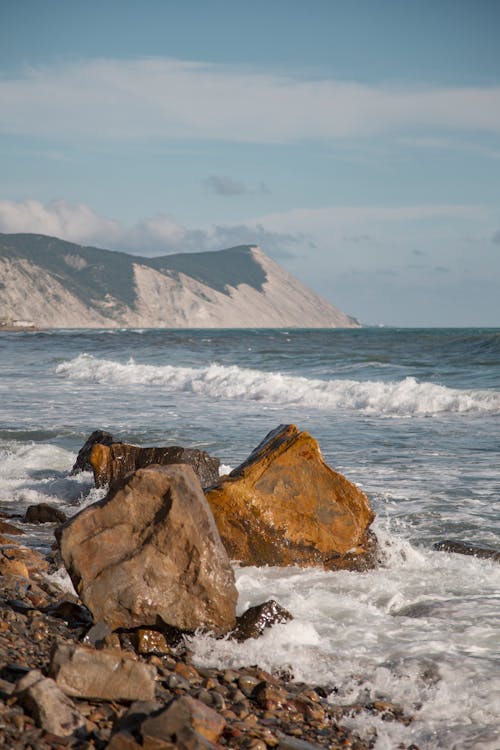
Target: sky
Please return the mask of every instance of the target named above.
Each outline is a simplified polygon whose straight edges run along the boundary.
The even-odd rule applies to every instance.
[[[417,326],[500,326],[500,1],[489,0],[209,0],[0,0],[0,232],[37,232],[84,244],[147,255],[220,249],[240,244],[256,244],[294,275],[343,310],[368,325]]]

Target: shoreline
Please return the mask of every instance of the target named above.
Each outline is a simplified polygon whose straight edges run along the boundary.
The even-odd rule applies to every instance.
[[[283,672],[272,674],[256,666],[220,669],[195,666],[188,640],[169,642],[159,628],[142,627],[132,631],[115,631],[85,647],[100,659],[109,650],[155,670],[154,700],[147,703],[121,699],[72,697],[75,709],[82,717],[83,727],[77,733],[61,737],[46,729],[36,710],[15,691],[19,680],[34,670],[40,670],[44,677],[51,677],[51,653],[60,644],[82,644],[92,626],[92,616],[75,595],[66,592],[49,578],[61,565],[56,551],[45,555],[22,545],[22,535],[9,523],[13,516],[4,516],[3,534],[0,538],[1,581],[0,604],[0,744],[13,750],[29,747],[46,750],[63,746],[81,750],[135,750],[152,747],[142,738],[140,725],[131,725],[131,713],[154,714],[184,697],[194,700],[200,711],[206,707],[216,714],[223,729],[216,741],[190,745],[162,741],[153,748],[169,750],[188,748],[230,748],[246,750],[312,750],[350,748],[354,750],[370,750],[376,744],[376,728],[362,736],[342,723],[348,718],[350,726],[360,715],[408,724],[412,722],[401,706],[381,701],[346,706],[332,703],[328,686],[294,682],[291,674]],[[417,745],[408,745],[407,750],[418,750]]]

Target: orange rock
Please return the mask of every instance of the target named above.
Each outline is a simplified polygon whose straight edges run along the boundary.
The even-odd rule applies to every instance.
[[[374,565],[375,541],[368,528],[375,517],[366,495],[355,485],[333,470],[324,462],[317,442],[306,432],[301,432],[293,425],[284,425],[268,434],[247,460],[207,492],[207,497],[223,542],[230,557],[250,565],[322,565],[328,569],[365,569]]]

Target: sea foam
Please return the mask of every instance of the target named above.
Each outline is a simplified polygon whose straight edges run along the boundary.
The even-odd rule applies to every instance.
[[[370,414],[393,416],[428,416],[445,413],[500,413],[500,392],[484,390],[465,390],[455,389],[431,382],[420,382],[411,376],[398,381],[336,379],[324,380],[244,368],[235,365],[225,366],[215,363],[201,368],[141,364],[131,359],[126,363],[97,358],[87,354],[82,354],[72,360],[56,365],[56,375],[76,381],[128,386],[159,386],[170,392],[192,392],[206,398],[258,401],[282,405],[291,404],[330,410],[340,409],[361,411]]]

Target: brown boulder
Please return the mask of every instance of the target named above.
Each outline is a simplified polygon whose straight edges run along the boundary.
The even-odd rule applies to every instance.
[[[67,515],[60,509],[53,505],[46,503],[40,503],[35,505],[30,505],[27,509],[23,521],[27,523],[37,524],[52,523],[64,523],[67,519]]]
[[[97,487],[101,487],[107,484],[111,487],[115,487],[129,474],[139,469],[152,465],[188,464],[193,468],[202,486],[207,488],[219,480],[219,472],[220,460],[209,456],[206,452],[177,446],[163,447],[144,447],[122,443],[113,443],[108,446],[95,441],[90,452],[89,461],[94,473],[94,479]]]
[[[92,613],[96,622],[103,621],[113,629],[166,625],[186,631],[202,627],[222,634],[234,627],[237,596],[232,569],[201,487],[191,467],[181,464],[163,467],[157,466],[140,469],[126,480],[122,487],[102,500],[84,509],[56,531],[63,560],[79,596]]]
[[[294,618],[287,610],[274,600],[270,600],[261,604],[251,607],[238,617],[236,628],[230,633],[230,637],[241,642],[251,638],[257,638],[263,634],[264,630],[271,627],[275,624],[282,624]]]
[[[207,497],[223,542],[231,558],[250,565],[322,565],[328,569],[365,569],[374,565],[375,542],[368,528],[375,517],[367,497],[358,487],[333,470],[324,462],[317,442],[306,432],[301,432],[293,425],[282,425],[267,435],[263,442],[254,450],[247,460],[207,492]]]

